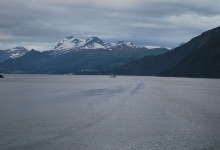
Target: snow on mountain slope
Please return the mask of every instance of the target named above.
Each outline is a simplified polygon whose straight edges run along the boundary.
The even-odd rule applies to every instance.
[[[8,59],[15,59],[24,55],[29,51],[25,48],[20,46],[18,46],[16,47],[11,49],[1,50],[0,51],[0,62],[3,62]]]
[[[120,42],[114,43],[107,43],[103,41],[99,38],[94,36],[89,38],[85,40],[86,39],[81,39],[76,37],[70,36],[71,37],[66,37],[62,39],[60,43],[59,42],[55,48],[54,49],[54,53],[52,54],[56,55],[63,54],[71,51],[75,51],[89,49],[102,49],[111,50],[116,49],[120,50],[125,49],[140,48],[140,46],[137,46],[130,42],[118,41]]]
[[[17,47],[16,47],[8,51],[8,52],[10,56],[10,58],[15,59],[24,55],[29,51],[25,48],[20,46],[19,46]]]
[[[141,48],[141,46],[134,45],[132,42],[129,42],[119,41],[115,44],[113,44],[113,47],[116,49],[122,50],[123,49],[128,49]]]
[[[5,50],[6,53],[8,54],[9,58],[15,59],[24,55],[29,51],[25,48],[20,46],[17,46],[17,47],[10,49]]]
[[[106,43],[102,41],[102,40],[97,37],[91,37],[87,39],[85,45],[81,48],[84,49],[107,49],[112,46],[111,45],[110,43]]]
[[[91,37],[85,40],[86,39],[81,39],[76,37],[70,36],[71,37],[66,37],[62,39],[60,43],[54,48],[54,53],[57,54],[61,54],[66,53],[72,51],[77,51],[83,49],[107,49],[107,48],[112,45],[110,43],[106,43],[102,41],[102,40],[97,37]]]
[[[70,37],[66,37],[62,39],[60,43],[58,43],[56,47],[53,49],[56,51],[63,51],[64,53],[69,51],[69,49],[73,49],[76,50],[83,46],[85,44],[86,40],[71,36]]]

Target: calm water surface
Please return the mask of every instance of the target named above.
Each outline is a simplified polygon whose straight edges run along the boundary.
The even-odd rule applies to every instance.
[[[220,149],[220,80],[216,79],[165,78],[151,77],[145,77],[117,76],[117,78],[111,78],[108,76],[75,76],[53,75],[4,75],[5,79],[0,79],[0,150],[97,150],[198,150],[205,150]]]

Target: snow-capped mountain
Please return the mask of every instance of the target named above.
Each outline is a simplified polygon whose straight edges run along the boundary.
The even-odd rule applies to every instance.
[[[60,43],[59,42],[55,48],[54,49],[54,53],[52,54],[63,54],[72,51],[76,51],[88,49],[104,49],[108,50],[119,49],[117,50],[127,49],[140,48],[140,46],[137,46],[130,42],[118,41],[120,42],[114,43],[107,43],[103,41],[99,38],[94,36],[89,38],[85,40],[86,39],[76,38],[78,37],[69,36],[71,37],[66,37],[62,39]]]
[[[25,48],[20,46],[17,46],[17,47],[10,49],[4,51],[8,51],[6,52],[8,53],[10,58],[15,59],[24,55],[29,51]]]
[[[60,43],[59,42],[55,48],[54,47],[54,52],[59,54],[66,53],[72,51],[76,51],[84,49],[107,49],[112,46],[111,45],[110,43],[106,43],[102,41],[102,40],[97,37],[91,37],[85,40],[86,39],[76,38],[78,37],[69,36],[71,37],[66,37],[62,39]]]
[[[6,60],[7,59],[15,59],[24,55],[29,51],[25,48],[20,46],[18,46],[11,49],[1,50],[0,51],[1,55],[0,56],[0,61],[2,62]]]
[[[118,41],[116,44],[112,44],[113,48],[121,50],[124,49],[128,49],[141,48],[141,46],[134,45],[132,42]]]
[[[102,40],[97,37],[92,37],[88,38],[85,42],[84,47],[83,45],[82,49],[101,49],[102,48],[103,49],[107,49],[111,47],[111,44],[110,43],[106,43],[102,41]]]
[[[66,51],[70,49],[78,50],[81,46],[82,47],[85,42],[85,41],[86,40],[82,39],[76,37],[70,36],[71,37],[66,37],[62,39],[60,43],[58,43],[56,47],[55,46],[54,50],[57,51],[63,50],[65,52],[64,50],[66,50]]]

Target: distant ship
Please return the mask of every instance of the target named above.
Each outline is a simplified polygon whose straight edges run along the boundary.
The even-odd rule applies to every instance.
[[[114,74],[110,74],[110,78],[116,78],[116,75]]]

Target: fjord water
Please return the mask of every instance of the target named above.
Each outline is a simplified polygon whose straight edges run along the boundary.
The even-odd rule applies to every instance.
[[[181,150],[199,150],[220,149],[220,80],[216,79],[167,78],[151,77],[119,76],[112,78],[108,76],[77,76],[73,75],[69,76],[61,75],[4,75],[5,79],[0,79],[0,149],[3,150],[61,150],[108,150],[112,149],[117,150],[170,150],[174,149]]]

